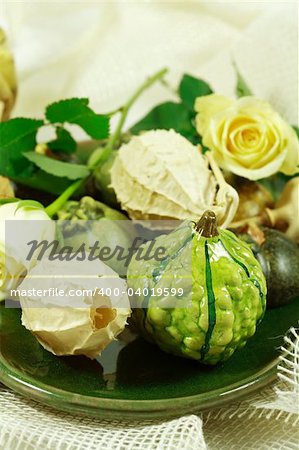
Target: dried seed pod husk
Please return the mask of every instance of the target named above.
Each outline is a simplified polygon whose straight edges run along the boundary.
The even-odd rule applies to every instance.
[[[0,122],[3,121],[8,120],[12,109],[14,105],[16,96],[17,88],[17,81],[15,67],[13,57],[7,45],[6,38],[4,31],[0,27]]]
[[[267,208],[265,211],[268,221],[268,225],[284,232],[287,237],[299,243],[299,177],[297,176],[287,182],[279,199],[273,209]]]
[[[266,208],[272,208],[274,205],[273,199],[269,191],[265,187],[258,183],[253,181],[242,179],[238,179],[235,186],[238,191],[239,197],[239,206],[234,219],[235,222],[252,218],[262,214]]]
[[[126,292],[126,283],[111,269],[100,260],[87,261],[62,261],[43,259],[27,276],[19,287],[21,293],[26,293],[20,297],[22,309],[22,324],[33,333],[42,346],[47,350],[58,356],[69,355],[84,355],[92,359],[96,358],[108,344],[114,340],[124,329],[130,312],[129,301]],[[74,289],[77,293],[82,291],[82,295],[72,296]],[[36,290],[36,295],[30,295],[33,286]],[[58,291],[64,291],[64,296],[57,296]],[[49,292],[48,295],[38,295],[42,292]],[[112,290],[108,297],[108,286]],[[55,290],[57,295],[49,295]],[[48,291],[51,287],[53,291]]]
[[[147,220],[166,220],[183,220],[187,218],[195,219],[207,209],[213,210],[217,216],[219,223],[225,228],[233,218],[238,206],[238,195],[234,188],[227,183],[211,155],[204,156],[199,149],[179,134],[172,130],[154,130],[132,138],[128,144],[122,145],[114,162],[111,169],[111,184],[122,207],[132,219]]]
[[[0,177],[0,199],[3,198],[11,198],[15,196],[13,186],[11,182],[8,178],[1,176]]]

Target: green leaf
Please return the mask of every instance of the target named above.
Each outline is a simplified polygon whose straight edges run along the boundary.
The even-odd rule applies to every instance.
[[[298,127],[294,125],[293,127],[292,125],[292,127],[296,133],[298,138],[299,138],[299,128]]]
[[[0,206],[1,206],[5,204],[12,203],[14,203],[20,200],[16,198],[0,198]]]
[[[182,100],[189,108],[193,110],[194,108],[195,99],[201,96],[205,96],[213,93],[211,87],[204,81],[187,74],[185,74],[182,79],[179,86],[179,95]]]
[[[204,154],[210,150],[210,149],[203,144],[203,139],[201,135],[198,135],[198,142],[201,147],[202,151],[203,155]]]
[[[60,126],[56,126],[56,139],[47,143],[48,148],[49,148],[53,151],[55,151],[67,153],[72,153],[76,151],[77,145],[76,141],[74,139],[69,131],[64,128]]]
[[[41,169],[48,173],[57,177],[64,177],[73,180],[84,178],[89,175],[89,169],[84,165],[73,164],[61,161],[39,154],[35,152],[29,152],[25,154],[27,159],[36,165]]]
[[[202,80],[196,78],[189,75],[184,75],[179,86],[179,94],[182,100],[181,104],[169,101],[155,107],[144,117],[132,127],[130,131],[134,134],[137,134],[142,131],[157,129],[173,129],[195,144],[200,144],[200,139],[194,125],[194,116],[195,118],[194,105],[195,99],[199,96],[208,95],[213,92],[209,85]]]
[[[237,96],[238,98],[246,96],[252,96],[253,94],[251,90],[247,84],[243,77],[239,71],[235,63],[234,66],[237,78],[236,91]]]
[[[157,129],[173,129],[178,132],[185,136],[189,135],[193,135],[193,127],[190,118],[189,110],[183,104],[179,103],[170,102],[166,102],[157,106],[151,110],[148,114],[132,127],[130,131],[134,134],[138,134],[139,132],[148,130]]]
[[[90,101],[86,98],[74,98],[70,99],[62,100],[47,106],[45,116],[52,123],[66,123],[76,124],[83,128],[89,136],[95,139],[103,139],[108,137],[109,133],[109,118],[104,115],[96,114],[88,105]]]
[[[43,121],[39,120],[23,118],[16,118],[0,124],[0,174],[12,178],[16,175],[25,175],[30,176],[33,167],[24,156],[24,152],[31,151],[36,146],[36,135],[39,128],[44,124]]]
[[[56,196],[60,194],[71,184],[70,180],[64,177],[56,177],[40,169],[38,169],[29,177],[14,176],[13,180],[20,185],[26,186],[37,190],[52,194]]]

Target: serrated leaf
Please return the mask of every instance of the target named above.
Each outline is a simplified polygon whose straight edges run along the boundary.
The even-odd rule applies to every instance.
[[[194,108],[195,99],[201,96],[205,96],[213,93],[211,87],[204,81],[187,74],[185,74],[182,79],[179,86],[179,94],[181,99],[189,108],[193,110]]]
[[[41,169],[46,172],[57,177],[64,177],[73,180],[84,178],[89,175],[89,169],[84,165],[73,164],[61,161],[39,154],[35,152],[29,152],[25,154],[27,159],[36,165]]]
[[[235,63],[234,66],[237,78],[236,90],[236,94],[238,98],[240,98],[246,96],[252,96],[253,94],[251,90],[247,84],[245,80],[239,71]]]
[[[73,98],[59,101],[48,106],[45,114],[47,119],[53,124],[60,123],[70,123],[79,125],[91,137],[95,139],[103,139],[108,137],[109,133],[109,118],[104,115],[97,114],[88,106],[89,100],[85,98]]]
[[[179,103],[170,102],[166,102],[155,107],[144,117],[137,123],[132,127],[130,131],[134,134],[138,134],[139,132],[154,129],[173,129],[178,132],[184,135],[192,135],[193,131],[193,127],[189,115],[189,111],[183,104]]]
[[[23,155],[25,152],[30,151],[36,146],[36,135],[39,128],[43,125],[43,121],[39,120],[23,118],[16,118],[0,124],[0,174],[12,178],[17,175],[25,175],[30,176],[33,167]]]
[[[55,196],[60,194],[73,182],[65,177],[57,177],[50,174],[40,169],[36,169],[30,177],[14,177],[13,180],[20,185],[26,186],[34,189],[55,195]]]
[[[77,145],[77,144],[75,140],[72,136],[70,132],[64,128],[60,126],[56,126],[56,139],[47,143],[48,148],[55,152],[58,151],[56,152],[72,153],[76,151]]]

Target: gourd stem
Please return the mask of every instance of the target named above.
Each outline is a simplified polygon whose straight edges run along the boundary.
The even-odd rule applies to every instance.
[[[214,237],[218,235],[219,234],[217,228],[217,221],[215,213],[212,211],[208,210],[203,213],[203,214],[197,223],[195,227],[195,230],[202,236],[208,238]]]

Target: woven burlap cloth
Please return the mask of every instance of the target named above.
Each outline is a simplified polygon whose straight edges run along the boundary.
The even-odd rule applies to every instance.
[[[100,111],[110,111],[119,106],[145,77],[164,66],[170,67],[169,82],[175,86],[183,71],[195,74],[208,80],[217,92],[229,95],[234,93],[235,77],[232,59],[236,62],[255,94],[271,102],[291,124],[298,123],[298,21],[297,2],[201,1],[137,1],[105,2],[101,1],[19,2],[0,0],[0,25],[6,29],[16,60],[20,85],[15,115],[39,116],[47,103],[63,97],[78,96],[89,97],[93,106]],[[237,450],[298,449],[298,341],[294,329],[290,334],[288,346],[277,382],[240,403],[227,405],[220,409],[167,421],[135,422],[111,422],[75,416],[56,411],[19,396],[4,387],[0,387],[0,448],[6,450],[71,450],[76,449],[123,450],[186,449]],[[141,117],[151,106],[171,97],[168,91],[157,85],[143,96],[130,115],[129,124]]]

